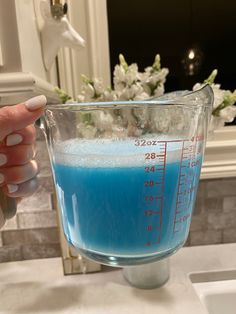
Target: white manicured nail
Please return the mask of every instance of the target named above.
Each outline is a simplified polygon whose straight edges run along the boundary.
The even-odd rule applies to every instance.
[[[8,191],[9,193],[13,193],[17,191],[18,189],[18,185],[13,184],[9,184],[7,185]]]
[[[43,95],[39,95],[41,96],[37,96],[30,99],[25,102],[25,106],[31,111],[33,111],[45,106],[47,102],[47,100],[45,96]]]
[[[5,154],[1,153],[0,154],[0,166],[4,165],[5,163],[6,165],[7,160],[7,156]]]
[[[11,146],[16,145],[22,142],[23,138],[20,134],[11,134],[7,136],[6,140],[6,144],[7,146]]]
[[[5,179],[3,174],[0,173],[0,184],[2,184],[3,183]]]

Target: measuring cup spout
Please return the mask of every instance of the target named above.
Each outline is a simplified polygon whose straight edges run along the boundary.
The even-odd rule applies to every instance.
[[[213,106],[214,98],[214,94],[212,89],[210,85],[208,84],[206,84],[206,85],[199,89],[195,91],[188,93],[182,97],[194,105],[198,105],[203,106],[206,108],[209,122],[211,115]]]

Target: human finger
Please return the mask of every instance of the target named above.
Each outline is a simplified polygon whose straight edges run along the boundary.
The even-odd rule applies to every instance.
[[[19,184],[29,180],[36,176],[38,172],[38,166],[36,161],[35,160],[31,160],[31,161],[24,165],[18,166],[14,166],[7,168],[0,168],[0,186],[2,186],[8,184]]]
[[[0,169],[4,167],[8,167],[20,165],[23,165],[27,163],[32,159],[33,159],[35,154],[35,150],[34,145],[17,145],[8,147],[6,146],[0,147]]]
[[[24,182],[20,184],[8,184],[5,186],[3,188],[4,193],[10,197],[16,198],[18,199],[30,196],[31,195],[36,191],[39,185],[37,178],[38,177],[34,177],[34,178]]]
[[[8,146],[12,146],[20,144],[31,144],[35,142],[36,138],[36,130],[34,126],[32,124],[20,130],[18,130],[10,134],[6,137],[4,142],[2,142],[2,145]]]
[[[22,129],[31,124],[32,124],[42,115],[44,106],[45,106],[47,101],[45,95],[40,95],[42,96],[37,96],[28,100],[24,103],[19,104],[11,106],[6,106],[0,109],[0,141],[2,141],[6,136],[11,134],[18,130]]]

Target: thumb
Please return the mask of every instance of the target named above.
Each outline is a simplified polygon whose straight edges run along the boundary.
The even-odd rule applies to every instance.
[[[8,135],[16,131],[24,128],[29,125],[34,123],[42,114],[47,101],[46,97],[44,95],[40,95],[30,99],[23,103],[12,106],[7,106],[0,109],[0,142]]]

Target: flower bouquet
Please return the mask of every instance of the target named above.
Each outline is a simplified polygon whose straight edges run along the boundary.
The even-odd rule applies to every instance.
[[[72,99],[66,92],[58,88],[56,90],[60,97],[63,103],[80,102],[93,102],[122,100],[126,101],[131,100],[142,100],[159,97],[163,95],[165,91],[165,86],[166,78],[169,72],[168,68],[161,68],[160,55],[156,55],[154,62],[151,66],[146,67],[144,71],[140,72],[136,63],[128,65],[123,55],[119,54],[119,63],[115,66],[113,74],[113,87],[104,86],[101,78],[90,78],[82,74],[82,83],[81,92],[76,99]],[[193,87],[194,92],[207,84],[211,85],[214,95],[214,101],[209,131],[213,131],[223,126],[227,122],[232,122],[236,116],[236,106],[233,105],[236,103],[236,90],[232,92],[228,90],[222,90],[220,84],[215,84],[215,79],[217,74],[217,70],[213,70],[209,77],[202,83],[196,83]],[[132,127],[132,120],[137,119],[141,121],[145,114],[145,109],[141,114],[129,109],[122,109],[122,112],[117,113],[116,117],[109,115],[102,115],[94,121],[91,116],[85,116],[81,123],[86,126],[86,132],[92,136],[96,129],[96,124],[102,124],[106,125],[107,129],[112,128],[112,125],[120,126],[119,119],[124,123],[130,122]],[[85,130],[84,126],[81,130]],[[162,129],[164,124],[163,120]]]

